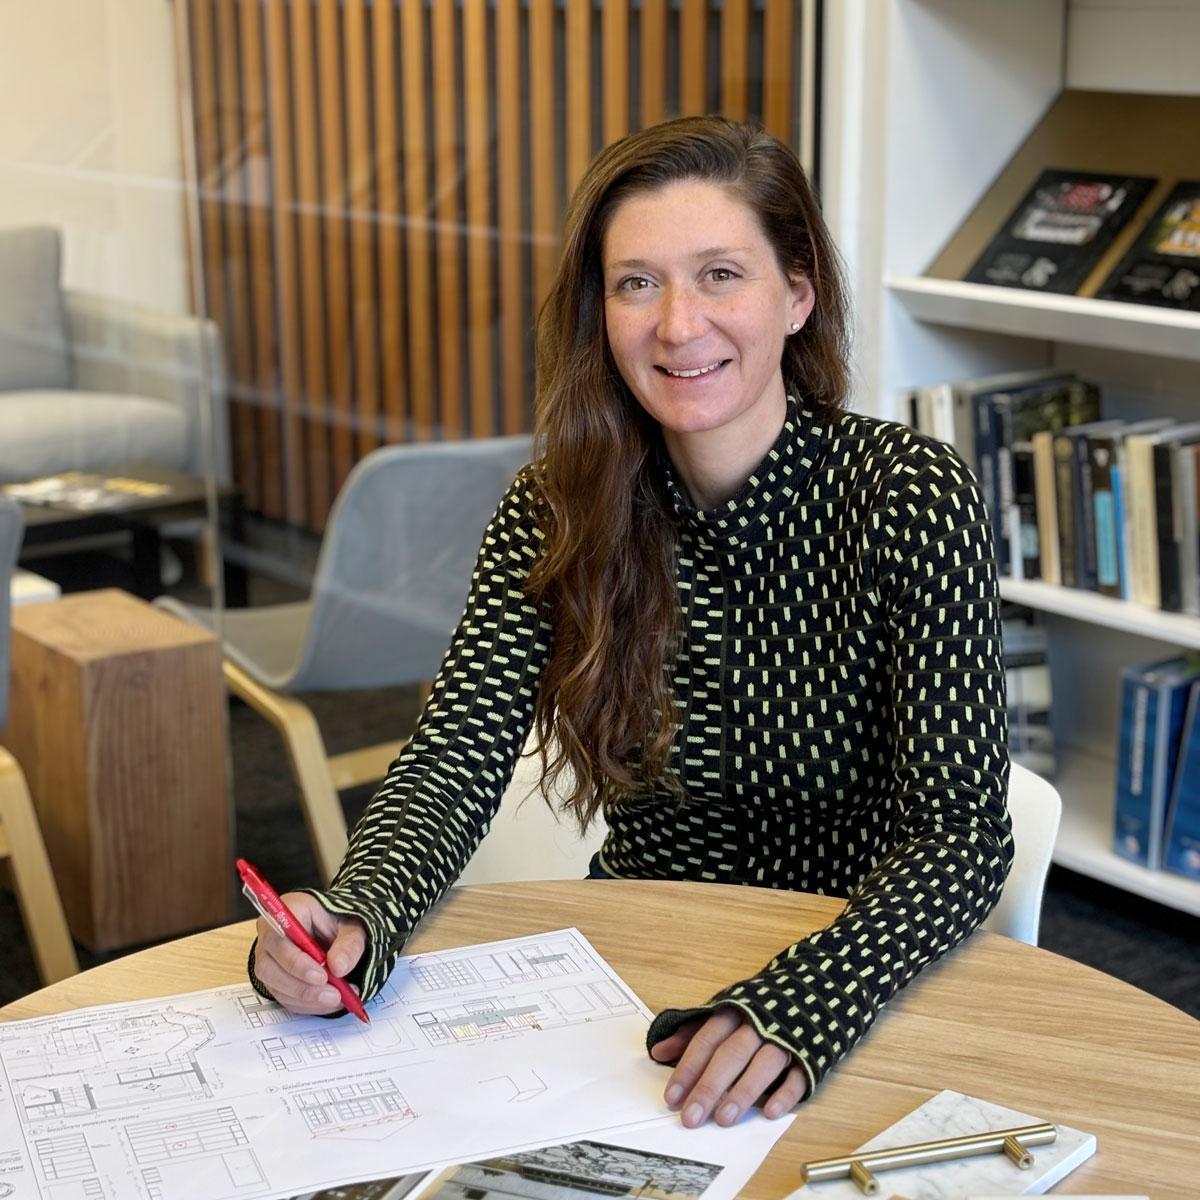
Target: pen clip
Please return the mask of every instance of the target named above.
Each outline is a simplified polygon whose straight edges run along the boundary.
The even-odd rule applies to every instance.
[[[243,883],[243,892],[255,908],[279,936],[287,937],[274,915],[267,909],[248,883]]]

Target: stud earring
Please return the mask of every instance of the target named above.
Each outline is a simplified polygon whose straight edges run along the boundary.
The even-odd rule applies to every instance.
[[[795,333],[800,330],[801,326],[800,322],[793,322],[791,325],[791,332]]]

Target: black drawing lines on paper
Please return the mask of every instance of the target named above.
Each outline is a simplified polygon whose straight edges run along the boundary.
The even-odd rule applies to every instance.
[[[254,1028],[291,1022],[300,1018],[279,1004],[255,993],[248,995],[242,995],[237,998],[246,1024]]]
[[[409,963],[410,976],[423,993],[433,993],[478,988],[507,987],[515,984],[553,980],[579,973],[581,969],[574,946],[567,938],[560,941],[537,942],[503,951],[456,956],[436,955],[418,956]]]
[[[144,1104],[148,1098],[160,1101],[211,1095],[211,1089],[196,1055],[216,1035],[208,1019],[168,1007],[160,1012],[98,1021],[68,1018],[4,1044],[2,1054],[20,1117],[26,1124],[119,1109]]]
[[[206,1111],[176,1114],[160,1119],[132,1122],[126,1127],[125,1136],[150,1200],[164,1200],[178,1194],[202,1195],[208,1200],[232,1200],[236,1197],[250,1198],[266,1190],[266,1177],[249,1144],[248,1137],[232,1106],[223,1106]]]
[[[91,1174],[96,1170],[96,1165],[85,1136],[81,1133],[63,1133],[36,1139],[32,1145],[43,1177],[50,1183]]]
[[[548,1090],[548,1086],[539,1074],[532,1068],[518,1074],[507,1074],[479,1081],[481,1085],[499,1084],[508,1094],[504,1097],[508,1103],[522,1103],[540,1096]]]
[[[312,1133],[318,1137],[348,1137],[358,1139],[383,1140],[411,1124],[419,1116],[392,1080],[385,1078],[328,1086],[294,1094],[292,1098]]]
[[[263,1038],[260,1043],[266,1064],[276,1072],[286,1072],[376,1058],[380,1055],[414,1050],[415,1046],[398,1021],[378,1021],[367,1027],[346,1024],[324,1029],[308,1029],[292,1033],[286,1032]]]
[[[495,994],[465,999],[462,1003],[412,1014],[413,1021],[431,1045],[438,1046],[475,1042],[519,1035],[525,1032],[579,1024],[636,1013],[638,1008],[630,996],[608,979],[593,983],[553,988],[541,993],[532,992],[516,997]]]
[[[191,1112],[149,1121],[131,1122],[126,1129],[126,1136],[138,1166],[154,1165],[172,1159],[203,1157],[247,1146],[248,1138],[234,1110],[229,1105],[203,1112]]]

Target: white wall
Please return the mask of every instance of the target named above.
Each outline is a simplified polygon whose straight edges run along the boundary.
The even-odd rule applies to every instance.
[[[57,225],[64,233],[66,283],[181,313],[189,307],[173,9],[172,0],[0,0],[0,226],[38,222]]]

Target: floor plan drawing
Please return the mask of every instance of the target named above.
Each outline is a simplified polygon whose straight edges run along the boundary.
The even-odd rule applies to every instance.
[[[416,1120],[418,1115],[409,1104],[392,1079],[379,1079],[339,1085],[295,1094],[293,1098],[313,1134],[319,1137],[345,1137],[378,1139],[391,1136]]]
[[[379,995],[368,1003],[372,1023],[293,1015],[266,1000],[244,984],[158,1000],[111,1005],[0,1025],[0,1182],[22,1200],[274,1200],[354,1181],[438,1169],[469,1154],[494,1155],[664,1117],[661,1069],[648,1061],[643,1045],[650,1014],[577,930],[564,930],[401,960]],[[342,1141],[354,1143],[353,1154],[328,1152]]]

